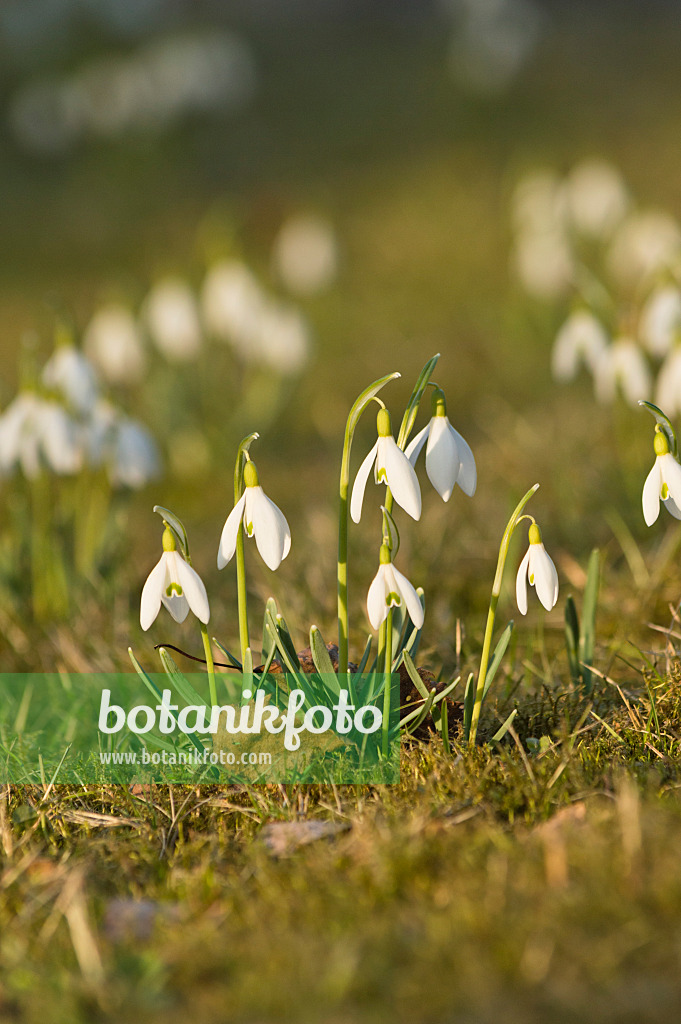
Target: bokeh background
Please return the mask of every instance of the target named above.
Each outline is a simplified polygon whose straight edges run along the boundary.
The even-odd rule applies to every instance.
[[[189,528],[195,560],[212,596],[214,632],[233,644],[237,630],[232,570],[218,575],[214,562],[220,530],[231,505],[235,444],[252,429],[263,435],[253,451],[265,489],[285,511],[294,532],[292,554],[275,577],[248,551],[253,594],[279,596],[301,638],[314,621],[332,638],[335,621],[335,500],[344,422],[354,397],[370,381],[395,369],[403,378],[384,393],[396,421],[425,359],[441,352],[436,378],[447,392],[450,418],[477,453],[479,485],[473,501],[457,492],[446,507],[424,481],[423,523],[404,525],[402,568],[427,589],[429,642],[445,663],[452,661],[456,619],[463,617],[476,650],[499,537],[512,506],[534,481],[543,485],[532,505],[567,588],[580,590],[590,549],[598,544],[605,552],[601,642],[614,651],[626,636],[642,639],[640,593],[649,593],[651,618],[674,594],[673,563],[676,541],[664,522],[648,535],[640,514],[640,489],[651,462],[651,420],[623,402],[599,406],[588,376],[564,386],[551,380],[551,348],[570,305],[565,295],[542,300],[527,294],[512,266],[512,201],[519,179],[541,167],[562,175],[584,159],[605,159],[618,169],[636,202],[681,216],[681,93],[677,87],[681,8],[673,2],[568,3],[533,0],[245,0],[241,2],[162,0],[5,0],[0,6],[0,409],[11,404],[27,361],[41,366],[52,352],[56,323],[66,323],[79,346],[97,310],[115,302],[139,322],[145,365],[134,381],[101,386],[155,437],[162,469],[150,483],[108,495],[100,527],[108,539],[78,579],[72,578],[68,514],[56,523],[69,594],[66,612],[34,618],[30,595],[32,498],[20,475],[3,482],[1,620],[7,667],[41,667],[54,660],[73,668],[123,666],[128,642],[147,655],[170,620],[143,636],[136,623],[138,594],[161,548],[154,502],[174,508]],[[205,331],[205,281],[211,267],[225,261],[247,269],[276,316],[287,318],[291,332],[260,361]],[[192,357],[169,358],[153,344],[149,291],[168,279],[189,289],[196,301],[202,336]],[[366,638],[363,598],[374,571],[379,521],[368,514],[352,533],[354,638]],[[357,436],[353,469],[374,439],[372,416],[367,416]],[[558,609],[545,626],[549,637],[561,634]],[[188,624],[180,642],[196,644]]]

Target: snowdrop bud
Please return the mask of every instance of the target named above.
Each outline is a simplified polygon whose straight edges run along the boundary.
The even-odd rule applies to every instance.
[[[162,546],[164,552],[175,551],[176,549],[176,540],[172,530],[166,525],[162,537]]]
[[[245,487],[255,487],[259,486],[259,478],[256,466],[252,460],[246,462],[244,469],[244,483]]]
[[[381,408],[377,415],[377,432],[379,437],[390,437],[392,433],[391,419],[390,414],[387,409]]]
[[[202,339],[201,327],[194,295],[188,285],[179,278],[167,278],[154,286],[148,295],[144,307],[144,318],[152,339],[161,353],[171,362],[185,362],[196,358],[200,351]]]
[[[106,381],[114,385],[136,384],[143,378],[146,364],[146,360],[140,331],[134,316],[128,308],[121,304],[112,303],[99,309],[92,318],[84,334],[84,349],[89,357],[97,367]]]

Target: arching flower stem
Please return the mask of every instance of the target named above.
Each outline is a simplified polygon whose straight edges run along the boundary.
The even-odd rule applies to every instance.
[[[510,518],[505,529],[500,545],[496,570],[489,605],[474,703],[468,740],[471,747],[475,744],[484,694],[485,683],[488,670],[498,602],[500,594],[504,569],[512,535],[521,517],[524,507],[539,487],[538,483],[528,490],[519,503]]]

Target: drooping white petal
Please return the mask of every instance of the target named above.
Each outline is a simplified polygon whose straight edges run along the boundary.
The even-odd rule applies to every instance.
[[[227,519],[223,528],[220,540],[217,561],[218,569],[224,568],[233,557],[236,549],[236,545],[238,530],[243,516],[246,499],[246,491],[237,502]]]
[[[414,466],[421,451],[428,438],[432,420],[408,443],[405,454],[413,466]]]
[[[461,461],[456,438],[449,428],[449,420],[443,416],[434,416],[430,422],[430,429],[426,451],[426,470],[429,480],[446,503],[450,498],[457,480]]]
[[[98,397],[98,386],[95,371],[89,360],[73,345],[59,345],[45,365],[43,372],[43,381],[48,388],[57,390],[74,410],[83,415],[88,414],[93,407]]]
[[[413,467],[403,451],[398,447],[393,436],[379,438],[376,460],[376,465],[378,469],[384,468],[388,485],[396,502],[414,519],[419,520],[421,513],[421,494],[417,476]]]
[[[467,496],[471,497],[475,494],[477,483],[477,472],[475,460],[472,450],[460,433],[448,422],[449,429],[453,435],[457,445],[460,461],[457,479],[457,483]]]
[[[388,588],[386,580],[386,565],[380,565],[378,570],[370,586],[367,597],[367,606],[368,616],[373,629],[377,630],[380,626],[387,616],[388,612],[387,598]]]
[[[277,569],[290,550],[291,537],[287,521],[276,505],[266,496],[260,486],[246,488],[247,497],[246,508],[247,515],[252,518],[253,530],[258,551],[268,567],[273,570]]]
[[[363,461],[357,473],[352,490],[350,506],[350,512],[353,522],[358,523],[360,522],[364,493],[369,475],[377,455],[379,441],[377,441]]]
[[[205,586],[198,574],[178,553],[174,551],[175,556],[174,563],[174,570],[177,574],[178,581],[184,592],[191,610],[198,619],[205,624],[209,622],[210,614],[209,604]]]
[[[178,594],[175,589],[171,589],[170,595],[164,590],[161,600],[163,604],[176,622],[181,623],[185,620],[190,610],[188,601],[184,594]]]
[[[672,516],[678,520],[681,520],[681,509],[675,502],[671,497],[666,499],[662,499],[663,504],[667,510]]]
[[[389,571],[385,574],[388,577],[392,576],[398,591],[404,599],[409,615],[418,630],[422,627],[424,619],[424,610],[417,593],[415,589],[408,579],[393,566],[391,565],[386,567]]]
[[[78,472],[82,464],[82,440],[75,421],[59,403],[49,400],[41,402],[39,414],[39,434],[42,448],[48,467],[59,475],[70,475]]]
[[[543,544],[530,544],[529,573],[530,581],[534,583],[537,595],[544,608],[549,611],[554,607],[558,596],[558,578],[554,563],[546,551]]]
[[[656,457],[659,466],[662,485],[666,484],[668,489],[668,495],[677,507],[681,507],[681,466],[670,453]]]
[[[155,620],[160,610],[162,597],[166,584],[166,553],[164,552],[159,561],[151,571],[144,585],[141,596],[140,621],[142,629],[146,631]]]
[[[658,458],[656,457],[655,462],[645,481],[642,494],[642,503],[644,519],[647,525],[650,526],[656,521],[659,515],[659,507],[661,487],[661,475]]]
[[[592,314],[585,310],[577,310],[569,316],[557,334],[552,353],[552,373],[555,379],[565,381],[573,379],[576,375],[582,360],[592,371],[607,345],[607,335],[601,324]]]
[[[527,598],[527,585],[528,571],[530,556],[530,548],[526,553],[520,564],[516,579],[516,600],[518,608],[521,614],[526,615],[528,605]]]
[[[675,285],[667,284],[657,288],[651,293],[642,310],[639,323],[640,336],[647,349],[655,356],[663,357],[669,352],[681,329],[681,293]]]

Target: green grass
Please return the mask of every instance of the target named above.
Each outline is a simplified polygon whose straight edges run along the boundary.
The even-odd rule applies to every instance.
[[[659,725],[649,745],[641,731],[646,704],[630,693],[631,716],[619,696],[602,697],[599,708],[607,727],[587,716],[580,733],[554,732],[555,744],[538,756],[518,753],[527,729],[549,733],[556,715],[542,718],[539,708],[521,717],[516,743],[469,752],[456,746],[447,758],[435,742],[411,742],[404,751],[400,786],[369,789],[303,787],[155,788],[134,794],[125,788],[20,788],[1,795],[0,833],[3,852],[0,879],[0,1020],[67,1022],[125,1020],[180,1022],[190,1015],[208,1021],[579,1021],[648,1022],[673,1019],[681,1003],[679,979],[681,895],[678,870],[681,812],[676,792],[681,782],[678,759],[681,693],[671,680],[658,709]],[[267,824],[322,821],[344,826],[337,835],[274,855],[267,846]]]

